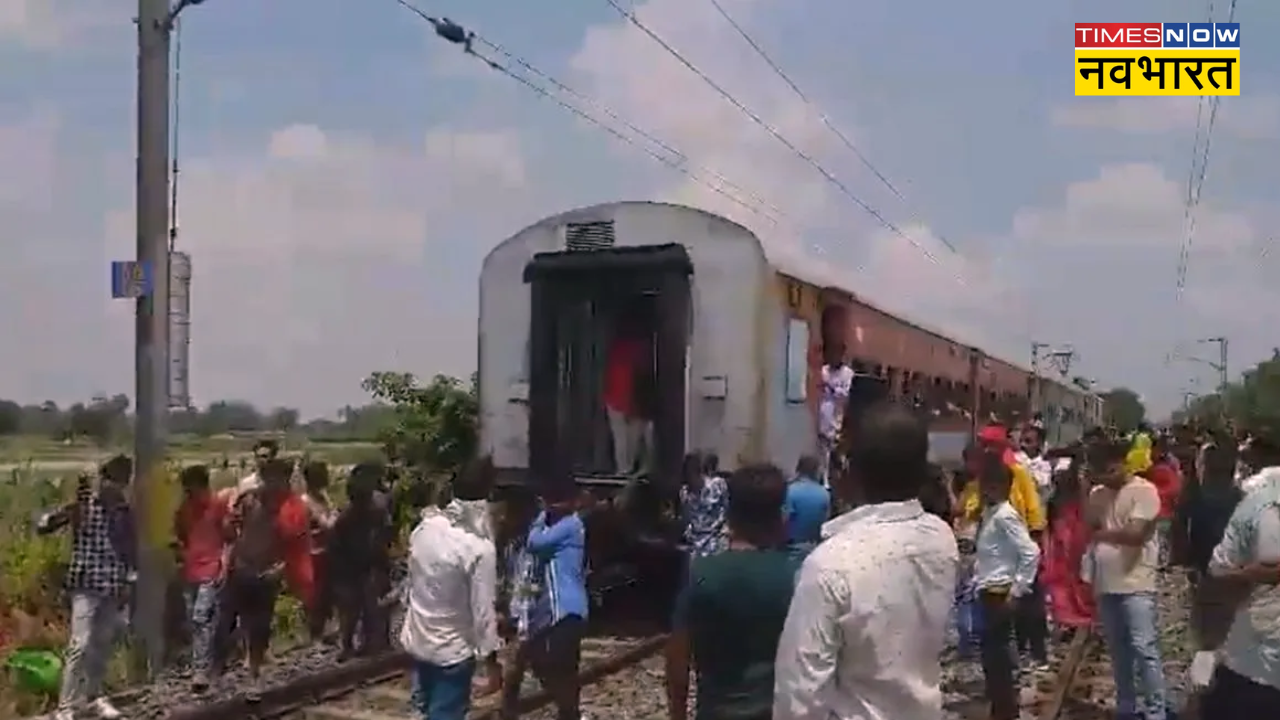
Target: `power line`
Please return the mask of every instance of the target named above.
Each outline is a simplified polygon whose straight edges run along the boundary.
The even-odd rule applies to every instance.
[[[1180,303],[1186,286],[1192,249],[1197,223],[1197,211],[1200,203],[1209,161],[1212,136],[1220,106],[1221,96],[1214,96],[1208,100],[1210,108],[1201,143],[1201,123],[1206,97],[1201,95],[1197,113],[1197,128],[1192,157],[1192,163],[1184,212],[1184,223],[1186,227],[1186,234],[1181,246],[1177,271],[1177,283],[1176,298]],[[1230,0],[1227,22],[1233,22],[1238,0]],[[1211,0],[1208,7],[1208,15],[1211,22],[1216,6]]]
[[[711,168],[694,163],[689,156],[666,141],[626,119],[604,104],[580,92],[494,42],[476,35],[473,42],[479,43],[504,56],[511,62],[554,86],[559,91],[590,107],[597,112],[624,126],[629,130],[674,156],[679,163],[691,166],[698,171],[710,175],[719,182],[747,196],[753,201],[766,208],[777,215],[786,215],[782,210],[762,196],[736,183],[721,173]]]
[[[539,96],[556,104],[621,141],[645,153],[655,160],[677,171],[749,211],[777,224],[779,219],[762,206],[763,201],[751,202],[738,196],[726,187],[748,195],[753,194],[717,172],[696,167],[692,169],[686,165],[688,157],[660,139],[623,120],[612,111],[608,112],[633,131],[679,158],[675,159],[665,156],[653,148],[640,143],[577,106],[558,97],[554,93],[498,62],[476,52],[473,45],[480,43],[506,55],[538,76],[546,79],[562,91],[585,100],[584,96],[493,43],[446,18],[435,18],[407,0],[394,1],[433,26],[438,36],[452,43],[462,46],[464,51],[485,63],[489,68],[518,82]],[[701,176],[699,172],[710,173],[724,184],[718,185]]]
[[[788,86],[801,101],[814,112],[820,121],[847,149],[851,151],[868,170],[900,201],[910,209],[912,204],[896,186],[857,146],[799,86],[780,65],[746,29],[742,26],[719,0],[707,0],[716,11],[753,50]],[[960,252],[949,240],[940,236],[934,236],[955,254]]]
[[[643,33],[751,120],[765,130],[798,157],[810,165],[830,183],[892,233],[906,240],[934,263],[939,262],[935,255],[914,238],[907,234],[873,207],[856,195],[848,186],[810,155],[798,147],[778,130],[749,108],[693,63],[637,17],[634,12],[627,11],[615,0],[605,1],[624,18]],[[962,285],[968,285],[958,273],[955,278]]]

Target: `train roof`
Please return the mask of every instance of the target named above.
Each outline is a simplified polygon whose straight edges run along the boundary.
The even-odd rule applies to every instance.
[[[549,216],[529,225],[495,247],[490,253],[533,229],[546,226],[555,227],[570,223],[599,221],[613,217],[612,209],[625,206],[649,206],[698,215],[734,226],[754,238],[759,245],[768,264],[781,274],[812,285],[844,294],[858,303],[901,322],[918,331],[932,335],[939,339],[968,347],[979,347],[955,338],[948,334],[899,312],[890,310],[845,286],[847,273],[831,263],[804,251],[799,244],[788,244],[765,238],[741,223],[714,212],[680,203],[639,200],[623,200],[580,207]],[[1019,363],[1011,362],[979,348],[986,356],[1022,371],[1030,372]],[[1049,378],[1044,379],[1074,392],[1080,392],[1079,388],[1072,387]]]

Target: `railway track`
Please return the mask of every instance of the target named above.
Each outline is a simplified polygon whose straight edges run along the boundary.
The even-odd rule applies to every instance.
[[[266,690],[254,701],[241,694],[214,703],[175,708],[167,717],[173,720],[409,720],[415,716],[410,707],[411,686],[408,675],[409,657],[402,652],[393,652],[374,657],[351,661]],[[659,653],[667,636],[658,635],[636,638],[590,637],[583,640],[580,679],[585,697],[592,686]],[[468,720],[498,720],[498,697],[476,693]],[[551,697],[539,688],[522,686],[519,707],[521,715],[536,711],[551,703]]]

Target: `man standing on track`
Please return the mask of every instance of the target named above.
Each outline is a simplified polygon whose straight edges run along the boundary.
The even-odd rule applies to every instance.
[[[666,657],[666,684],[669,720],[687,720],[690,660],[697,678],[697,720],[771,720],[774,667],[778,643],[793,592],[798,562],[780,547],[784,532],[780,511],[786,491],[786,482],[779,468],[765,465],[739,469],[728,482],[727,500],[728,546],[722,553],[696,558],[691,568],[691,582],[685,586],[678,603]]]
[[[826,523],[823,541],[804,561],[779,644],[775,673],[774,720],[861,720],[867,718],[938,718],[942,713],[941,662],[954,596],[959,553],[951,526],[925,511],[917,498],[929,475],[927,428],[912,411],[881,400],[850,421],[856,424],[848,438],[848,469],[837,481],[837,495],[841,500],[859,499],[859,507]]]
[[[175,514],[174,534],[180,558],[191,633],[192,690],[199,693],[207,689],[209,676],[213,663],[214,634],[217,628],[220,591],[225,575],[224,555],[225,545],[224,520],[229,509],[226,496],[213,493],[210,487],[210,475],[206,465],[195,465],[184,468],[181,475],[184,500]]]
[[[1159,549],[1155,529],[1161,506],[1158,490],[1150,482],[1129,472],[1132,466],[1129,443],[1120,441],[1103,444],[1091,451],[1099,483],[1090,492],[1087,515],[1093,531],[1091,548],[1092,582],[1097,601],[1097,610],[1111,658],[1117,694],[1117,717],[1121,720],[1166,720],[1167,695],[1158,635],[1156,599]]]
[[[123,716],[100,692],[112,650],[124,624],[131,579],[135,576],[136,552],[133,514],[124,494],[132,478],[133,463],[121,454],[101,465],[97,489],[92,488],[88,476],[80,476],[75,503],[43,518],[37,528],[42,535],[70,528],[72,549],[66,584],[71,600],[71,625],[56,719],[71,720],[80,705],[91,702],[99,717],[110,720]]]
[[[557,720],[581,720],[579,672],[582,640],[588,615],[589,604],[585,576],[585,527],[577,512],[579,500],[577,489],[571,484],[550,485],[543,497],[544,509],[533,521],[524,548],[533,561],[528,567],[539,590],[527,610],[528,639],[521,643],[512,671],[506,679],[501,711],[503,720],[517,719],[520,683],[526,667],[532,667],[554,700]]]
[[[280,448],[278,442],[272,439],[262,439],[255,443],[253,448],[255,471],[241,479],[237,485],[237,493],[245,492],[261,486],[262,482],[261,476],[264,465],[278,458]]]
[[[412,673],[416,708],[421,717],[433,720],[465,720],[470,707],[472,682],[478,662],[483,665],[488,692],[495,693],[501,689],[503,672],[497,656],[500,645],[496,612],[497,588],[497,555],[493,542],[482,539],[437,507],[426,509],[410,537],[404,615],[399,643],[413,659]],[[484,500],[488,488],[478,489],[457,481],[453,489],[454,497],[466,501]]]

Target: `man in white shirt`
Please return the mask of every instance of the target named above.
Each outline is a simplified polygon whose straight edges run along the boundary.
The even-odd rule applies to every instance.
[[[831,454],[838,442],[844,414],[855,373],[853,369],[846,364],[844,357],[844,347],[836,343],[828,349],[828,362],[821,367],[819,410],[819,440],[822,483],[830,487],[830,462]]]
[[[984,507],[976,539],[976,553],[973,583],[983,607],[982,665],[987,697],[991,704],[991,720],[1017,720],[1019,711],[1015,661],[1010,651],[1017,607],[1036,591],[1034,584],[1040,557],[1039,547],[1032,539],[1024,521],[1008,500],[1014,474],[999,455],[986,455],[979,476],[979,488]]]
[[[496,616],[497,572],[496,550],[492,542],[479,536],[457,519],[442,511],[426,512],[410,537],[405,615],[399,642],[413,659],[414,697],[422,717],[434,720],[464,720],[470,707],[471,686],[477,663],[483,664],[489,692],[499,691],[503,672],[496,655],[500,645]],[[461,502],[474,502],[484,499],[486,489],[482,483],[454,482],[454,497]]]
[[[1201,716],[1207,720],[1219,718],[1280,718],[1280,586],[1280,492],[1280,445],[1259,437],[1250,447],[1251,465],[1261,468],[1254,488],[1236,508],[1209,564],[1210,582],[1234,586],[1242,599],[1221,650],[1221,661],[1214,674],[1211,688],[1201,701]]]
[[[959,554],[952,529],[945,521],[925,512],[916,497],[929,476],[927,431],[920,419],[908,409],[880,401],[859,417],[849,453],[849,472],[837,481],[837,494],[845,500],[860,499],[864,504],[823,526],[823,541],[804,561],[779,644],[775,675],[773,720],[938,720],[942,715],[941,658],[954,595]]]

